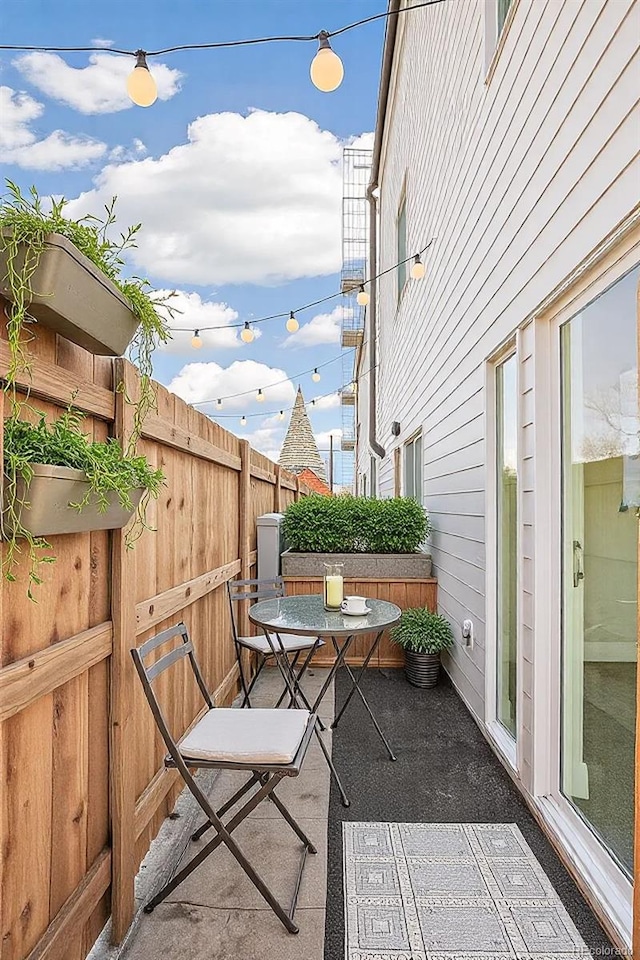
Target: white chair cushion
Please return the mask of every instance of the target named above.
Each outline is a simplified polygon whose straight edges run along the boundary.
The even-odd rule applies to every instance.
[[[288,764],[293,761],[302,740],[310,715],[309,711],[294,709],[254,709],[214,708],[205,715],[178,745],[183,757],[202,760],[262,764]]]
[[[316,637],[291,634],[279,634],[282,645],[286,652],[291,652],[302,651],[311,649],[317,641]],[[241,637],[237,640],[242,646],[263,654],[272,654],[272,650],[264,634],[260,632],[259,636]],[[277,635],[271,635],[274,647],[276,651],[281,650]],[[320,640],[319,646],[324,645],[324,641]]]

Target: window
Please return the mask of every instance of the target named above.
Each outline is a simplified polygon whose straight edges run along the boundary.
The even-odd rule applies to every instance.
[[[512,737],[516,737],[517,652],[517,530],[518,526],[517,423],[518,398],[517,389],[517,357],[514,353],[496,368],[497,474],[497,709],[497,718]]]
[[[418,434],[404,445],[404,495],[415,499],[422,503],[422,435]]]
[[[403,197],[398,213],[397,224],[397,261],[399,265],[397,269],[397,281],[398,285],[397,289],[398,303],[399,301],[407,279],[407,264],[400,261],[405,261],[407,256],[407,238],[406,215],[406,197]]]
[[[510,6],[511,6],[512,0],[497,0],[497,36],[499,37],[504,27]]]

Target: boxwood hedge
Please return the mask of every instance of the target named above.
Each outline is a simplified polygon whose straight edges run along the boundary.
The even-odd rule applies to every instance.
[[[419,549],[429,532],[430,526],[426,511],[418,502],[410,498],[375,499],[364,497],[341,496],[333,497],[310,495],[289,506],[284,514],[284,533],[288,547],[295,552],[330,553],[413,553]]]

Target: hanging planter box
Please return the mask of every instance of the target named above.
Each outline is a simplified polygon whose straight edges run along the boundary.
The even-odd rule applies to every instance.
[[[41,324],[95,354],[111,356],[122,356],[138,328],[138,321],[120,290],[87,258],[66,237],[51,233],[46,239],[46,245],[30,283],[33,297],[27,311]],[[12,299],[8,278],[7,250],[0,249],[0,293],[8,300]],[[24,253],[21,249],[15,265],[18,272],[22,269]],[[3,230],[3,236],[7,236],[7,231]]]
[[[122,528],[132,516],[140,501],[143,492],[141,488],[129,491],[133,507],[129,510],[123,508],[116,492],[112,492],[107,495],[109,505],[106,511],[100,511],[97,497],[93,494],[86,506],[80,511],[68,504],[81,502],[89,490],[89,484],[83,471],[66,467],[34,464],[32,468],[34,475],[28,487],[22,478],[18,478],[17,503],[25,501],[20,514],[20,522],[35,538],[97,530]],[[5,516],[5,525],[11,530]]]

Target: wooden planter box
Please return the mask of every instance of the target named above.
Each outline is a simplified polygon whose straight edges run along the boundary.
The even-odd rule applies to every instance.
[[[397,554],[332,554],[295,552],[288,550],[281,555],[282,563],[282,572],[285,577],[323,577],[325,572],[324,563],[343,563],[345,577],[363,579],[423,580],[431,577],[431,555],[423,553]]]
[[[420,579],[368,578],[358,578],[346,577],[344,584],[344,595],[356,595],[393,602],[403,610],[414,607],[426,607],[430,610],[437,610],[437,581],[431,577]],[[392,642],[386,633],[380,643],[377,653],[370,661],[370,667],[402,667],[404,663],[404,650]],[[323,577],[285,576],[286,595],[322,594],[323,586]],[[372,638],[368,636],[356,638],[346,659],[351,664],[361,664],[369,649]],[[328,666],[334,661],[334,655],[330,643],[326,643],[318,652],[313,660],[313,664],[320,666]]]
[[[95,354],[111,356],[123,356],[139,325],[128,302],[117,287],[67,239],[57,234],[50,234],[46,241],[46,246],[31,280],[32,299],[27,311],[41,324]],[[7,277],[7,252],[0,248],[0,293],[11,301]],[[23,261],[21,254],[15,267],[20,270]]]
[[[80,511],[68,505],[82,501],[89,488],[84,471],[58,466],[35,464],[33,468],[34,475],[28,488],[22,478],[18,479],[17,499],[24,502],[20,515],[20,523],[36,537],[44,537],[97,530],[116,529],[125,526],[137,507],[142,495],[142,488],[130,492],[133,509],[127,510],[123,508],[115,492],[108,494],[109,507],[103,513],[99,510],[97,497],[92,496],[87,505]]]

